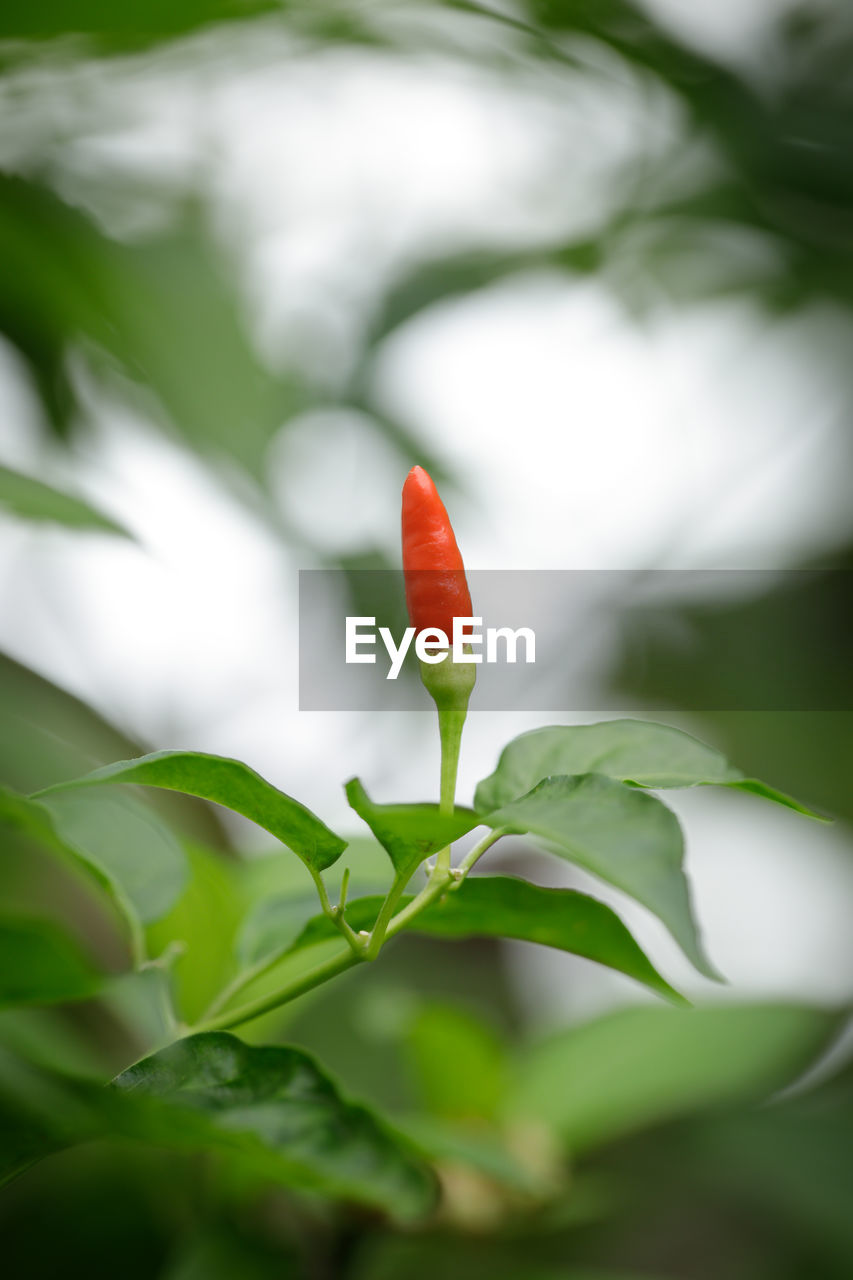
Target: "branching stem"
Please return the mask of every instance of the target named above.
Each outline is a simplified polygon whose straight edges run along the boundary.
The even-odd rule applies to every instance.
[[[499,828],[488,833],[466,856],[459,868],[455,870],[437,863],[433,868],[427,883],[411,901],[394,916],[394,910],[408,882],[408,877],[397,876],[386,898],[367,945],[357,934],[358,949],[349,946],[273,993],[258,998],[232,1010],[224,1008],[237,993],[279,962],[281,955],[275,955],[255,966],[227,987],[213,1002],[201,1022],[190,1030],[194,1032],[221,1030],[239,1025],[280,1007],[362,962],[373,959],[385,941],[406,928],[423,910],[446,892],[456,890],[478,860],[505,832]]]

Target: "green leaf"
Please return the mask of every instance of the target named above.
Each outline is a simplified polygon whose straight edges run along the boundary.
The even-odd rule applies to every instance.
[[[341,936],[325,915],[317,916],[318,901],[316,892],[303,894],[276,895],[261,900],[247,916],[237,937],[236,954],[241,966],[250,967],[275,955],[283,955],[295,949],[294,945],[301,936],[307,924],[315,918],[330,924],[329,939]],[[381,904],[382,897],[375,899]]]
[[[41,795],[38,802],[47,810],[63,843],[73,849],[79,858],[103,870],[112,885],[118,885],[142,923],[154,922],[166,913],[181,894],[189,871],[181,844],[151,808],[130,795],[93,796],[77,789]]]
[[[618,916],[602,902],[572,890],[545,888],[511,877],[474,876],[417,915],[407,931],[440,938],[505,937],[549,946],[580,956],[622,972],[671,999],[680,999],[677,992],[660,976]],[[325,915],[314,915],[296,938],[292,938],[293,898],[272,897],[261,903],[247,918],[240,937],[240,955],[246,966],[273,960],[338,938],[338,931]],[[377,894],[352,900],[346,907],[346,918],[353,929],[371,929],[384,899]],[[412,900],[407,896],[401,899],[400,908]]]
[[[805,816],[824,823],[831,822],[831,818],[807,807],[796,799],[757,779],[743,778],[725,785],[779,804]]]
[[[294,378],[272,375],[259,358],[240,314],[239,292],[197,209],[188,204],[181,219],[160,233],[124,243],[105,235],[97,221],[38,182],[0,173],[0,256],[17,264],[0,282],[0,310],[4,332],[27,360],[47,414],[60,436],[68,437],[85,417],[83,397],[68,370],[68,351],[85,347],[90,375],[138,403],[138,383],[146,388],[146,419],[167,426],[196,451],[231,460],[260,481],[265,475],[265,454],[284,421],[306,406],[306,394]],[[252,489],[255,510],[263,510],[256,487]],[[136,9],[151,8],[150,0],[137,0]],[[160,1],[161,10],[176,10]],[[91,8],[106,10],[94,0]]]
[[[447,846],[481,823],[481,819],[470,809],[456,808],[452,815],[442,814],[438,805],[429,803],[378,805],[371,801],[359,779],[353,778],[345,785],[346,795],[351,806],[370,828],[377,839],[387,851],[397,874],[408,878],[423,860]]]
[[[590,896],[568,889],[545,888],[514,877],[500,876],[472,876],[461,887],[425,910],[414,922],[413,929],[436,937],[459,938],[477,936],[504,937],[545,945],[583,957],[623,973],[672,999],[681,1000],[680,996],[659,974],[618,916],[605,904]]]
[[[825,1010],[794,1005],[762,1004],[677,1010],[659,1007],[637,1008],[609,1015],[554,1037],[530,1050],[521,1065],[509,1111],[543,1123],[560,1135],[571,1150],[585,1149],[661,1120],[736,1101],[760,1100],[792,1080],[829,1042],[840,1026],[840,1016]]]
[[[654,796],[597,773],[546,779],[524,796],[495,810],[482,820],[492,827],[536,835],[547,841],[552,851],[617,887],[656,914],[662,920],[697,969],[711,978],[719,978],[702,950],[692,912],[687,882],[683,870],[683,842],[680,826],[674,814]]]
[[[541,1196],[553,1191],[553,1185],[544,1185],[545,1179],[539,1176],[506,1147],[495,1132],[482,1124],[461,1124],[457,1121],[448,1121],[426,1113],[405,1116],[400,1122],[401,1128],[434,1161],[455,1165],[465,1165],[512,1190],[528,1196]]]
[[[100,0],[40,0],[30,6],[12,5],[4,7],[0,21],[0,37],[18,40],[45,40],[68,36],[69,31],[90,37],[86,45],[87,53],[92,47],[103,52],[144,47],[181,36],[205,25],[244,18],[276,8],[272,0],[193,0],[189,3],[169,4],[147,0],[129,0],[121,6],[104,5]]]
[[[125,537],[131,536],[126,529],[81,498],[55,488],[35,478],[0,465],[0,506],[13,514],[32,521],[56,523],[74,529],[112,533]]]
[[[24,1059],[0,1046],[0,1130],[4,1138],[0,1146],[0,1187],[17,1176],[37,1161],[63,1148],[98,1136],[104,1129],[105,1089],[85,1081],[78,1081]]]
[[[113,902],[127,923],[136,960],[140,959],[143,948],[140,921],[150,922],[166,912],[180,894],[188,871],[182,847],[152,810],[130,796],[111,797],[117,803],[103,804],[96,798],[79,793],[49,795],[42,802],[26,798],[6,788],[0,788],[0,819],[50,851],[85,868]]]
[[[156,1142],[224,1149],[244,1155],[252,1167],[285,1185],[378,1206],[403,1219],[416,1217],[432,1208],[436,1191],[431,1173],[404,1140],[365,1108],[343,1099],[331,1080],[306,1053],[294,1047],[251,1047],[227,1033],[203,1033],[186,1038],[130,1067],[115,1079],[113,1087],[134,1100],[153,1099],[159,1104],[156,1111],[142,1113],[139,1134]]]
[[[298,855],[309,868],[320,871],[334,863],[346,846],[346,841],[334,833],[310,810],[268,782],[248,766],[230,758],[189,751],[164,751],[109,765],[75,781],[58,784],[37,795],[53,797],[62,792],[104,784],[126,783],[163,788],[214,802],[242,815],[268,831]]]
[[[100,990],[102,981],[92,964],[73,940],[52,921],[8,917],[0,920],[0,1007],[27,1004],[44,1004],[91,998]]]
[[[628,718],[587,725],[545,727],[522,734],[503,748],[496,770],[476,787],[475,808],[480,812],[488,812],[522,796],[548,776],[597,773],[640,787],[660,789],[710,785],[723,785],[754,793],[814,818],[823,819],[797,801],[756,780],[745,778],[720,752],[677,728]]]
[[[492,1026],[466,1009],[452,1005],[430,1002],[418,1010],[407,1029],[402,1046],[418,1089],[418,1094],[423,1108],[432,1115],[459,1122],[492,1120],[498,1113],[506,1083],[507,1052],[505,1044]]]

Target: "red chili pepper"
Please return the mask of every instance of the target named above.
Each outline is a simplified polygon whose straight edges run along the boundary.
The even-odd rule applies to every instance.
[[[465,575],[463,562],[446,509],[430,476],[421,466],[414,466],[408,475],[402,491],[402,552],[407,604],[410,621],[418,632],[428,628],[438,628],[451,638],[454,617],[470,617],[472,613],[471,599]]]

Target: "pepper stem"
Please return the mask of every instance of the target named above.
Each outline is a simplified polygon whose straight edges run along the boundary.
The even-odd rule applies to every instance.
[[[461,710],[446,708],[439,708],[438,713],[441,753],[440,798],[440,812],[445,815],[452,815],[454,810],[456,786],[462,733],[468,709]]]
[[[456,785],[462,733],[470,696],[476,677],[476,667],[473,663],[453,662],[451,654],[447,653],[443,661],[438,664],[421,662],[422,682],[437,706],[441,749],[440,812],[444,815],[452,815],[454,810]],[[446,846],[437,856],[436,865],[438,870],[448,870],[450,866],[450,847]]]

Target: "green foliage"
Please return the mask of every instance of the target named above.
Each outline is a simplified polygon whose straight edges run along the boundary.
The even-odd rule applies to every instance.
[[[7,1266],[30,1276],[97,1266],[112,1274],[192,1280],[217,1276],[434,1280],[704,1280],[705,1275],[844,1280],[850,1275],[853,1123],[849,1066],[773,1098],[822,1052],[839,1025],[835,1014],[787,1005],[628,1010],[527,1045],[525,994],[507,981],[496,939],[518,938],[585,956],[672,995],[616,915],[587,896],[501,877],[431,880],[433,897],[398,899],[393,949],[370,966],[351,959],[340,925],[371,931],[386,901],[339,836],[237,762],[166,752],[145,776],[104,777],[177,790],[139,799],[74,788],[39,798],[0,792],[3,844],[10,861],[40,850],[81,868],[109,893],[130,924],[138,965],[160,958],[87,1007],[67,1005],[99,992],[99,974],[72,936],[123,964],[87,906],[72,935],[55,920],[10,912],[0,931],[0,999],[41,1004],[0,1014],[0,1075],[1,1169],[8,1175],[77,1142],[6,1189],[0,1212]],[[452,0],[417,31],[471,63],[565,89],[580,70],[586,83],[637,85],[638,110],[662,101],[677,127],[667,147],[642,149],[610,183],[606,213],[577,234],[557,228],[551,240],[411,254],[365,312],[353,366],[340,381],[338,347],[317,354],[334,375],[318,386],[301,373],[273,374],[255,352],[234,274],[211,235],[209,210],[191,201],[145,238],[122,243],[67,198],[64,180],[81,169],[76,137],[48,94],[62,127],[0,183],[0,249],[15,268],[0,281],[0,331],[23,360],[58,450],[81,439],[90,414],[84,383],[118,397],[238,485],[254,506],[282,523],[271,499],[258,501],[270,442],[303,409],[334,402],[359,409],[394,453],[442,469],[410,432],[375,405],[374,360],[385,337],[431,308],[526,271],[599,276],[636,308],[660,299],[736,294],[769,310],[838,316],[842,338],[853,303],[848,69],[853,29],[842,4],[784,12],[767,35],[772,58],[727,65],[633,1],[522,0],[510,14]],[[512,742],[476,793],[477,814],[537,838],[657,911],[700,967],[675,818],[642,788],[723,785],[810,812],[678,730],[623,721],[537,730]],[[421,1114],[405,1117],[421,1157],[384,1122],[350,1103],[301,1048],[250,1048],[228,1035],[182,1036],[169,1017],[198,1017],[227,981],[236,958],[245,967],[284,955],[294,967],[336,949],[356,971],[339,982],[287,1005],[288,1038],[310,1041],[310,1015],[329,1020],[390,973],[413,1001],[387,1054],[403,1056],[420,1096]],[[675,688],[688,706],[716,706],[732,688],[797,690],[802,707],[847,705],[849,628],[804,595],[784,600],[777,593],[760,602],[678,612],[698,639],[694,651],[651,642],[628,654],[619,687],[657,700]],[[389,50],[410,38],[395,8],[237,0],[38,1],[6,4],[0,17],[3,66],[24,70],[8,96],[66,67],[73,93],[92,78],[83,58],[148,49],[214,24],[265,15],[296,41],[369,39]],[[88,708],[9,660],[0,659],[0,780],[24,794],[142,751]],[[748,772],[774,777],[836,811],[850,812],[850,732],[844,714],[801,712],[799,718],[700,716]],[[483,820],[463,809],[449,822],[428,805],[374,805],[357,785],[354,804],[403,876]],[[344,862],[359,888],[342,913],[315,914],[297,858],[241,863],[201,796],[251,818],[293,849],[339,901]],[[41,482],[0,468],[0,505],[24,517],[121,533],[115,521]],[[474,1016],[462,990],[475,968],[508,1024]],[[164,1035],[176,1042],[124,1072],[113,1090],[101,1082]],[[105,1137],[115,1157],[99,1184],[84,1175]],[[136,1007],[143,987],[164,1001],[157,1032]],[[842,404],[851,387],[844,354],[833,366]],[[444,1179],[441,1219],[433,1218],[433,1163]],[[355,1014],[344,1061],[370,1034]],[[94,1082],[68,1077],[76,1048]],[[799,647],[799,666],[764,661]],[[380,1056],[374,1091],[381,1098],[387,1072]],[[735,613],[750,643],[733,644]],[[425,1003],[411,994],[444,982]],[[121,178],[105,194],[127,200]],[[394,1216],[421,1219],[398,1233]]]
[[[41,794],[37,802],[50,816],[62,842],[90,866],[98,868],[106,874],[110,885],[117,886],[142,923],[155,921],[166,913],[182,892],[187,878],[187,869],[183,848],[170,829],[151,809],[132,796],[121,794],[99,797],[77,790]]]
[[[94,966],[75,942],[51,921],[8,917],[0,919],[0,1006],[39,1003],[45,1004],[91,998],[99,991],[102,981]]]
[[[619,1012],[557,1035],[531,1051],[522,1065],[510,1105],[518,1114],[547,1124],[574,1150],[596,1145],[666,1118],[738,1101],[762,1098],[792,1081],[836,1035],[841,1021],[837,1014],[805,1006],[752,1004],[677,1010],[641,1008]]]
[[[180,1150],[220,1153],[256,1179],[382,1208],[402,1220],[429,1210],[435,1195],[433,1178],[410,1144],[364,1108],[344,1100],[334,1084],[306,1054],[294,1048],[251,1048],[232,1036],[220,1033],[191,1036],[137,1063],[116,1077],[111,1090],[64,1078],[61,1073],[27,1068],[7,1057],[0,1062],[0,1113],[15,1121],[0,1164],[0,1182],[13,1177],[38,1156],[83,1139],[121,1137]]]
[[[320,872],[338,859],[347,842],[336,835],[307,808],[269,783],[247,766],[235,760],[197,752],[165,751],[107,766],[83,778],[54,786],[49,793],[52,803],[61,794],[103,784],[130,783],[173,790],[215,802],[244,816],[270,832],[295,852],[311,868]]]
[[[369,827],[381,845],[385,848],[398,875],[408,880],[422,861],[458,839],[479,824],[479,819],[473,811],[458,806],[451,815],[441,813],[437,804],[405,804],[377,805],[370,800],[359,779],[353,778],[346,785],[346,792],[350,805]]]
[[[570,775],[594,772],[640,787],[662,789],[710,785],[728,786],[756,794],[812,817],[819,817],[797,801],[754,779],[745,778],[719,751],[676,728],[644,721],[622,719],[588,725],[543,727],[518,736],[503,749],[495,772],[478,784],[475,795],[475,807],[481,812],[490,811],[525,794],[541,780],[555,774]]]
[[[434,1200],[434,1186],[428,1170],[402,1140],[364,1108],[345,1101],[331,1081],[306,1054],[292,1047],[249,1047],[231,1035],[210,1032],[184,1039],[129,1068],[114,1080],[114,1088],[137,1105],[142,1098],[156,1100],[156,1107],[140,1109],[139,1120],[129,1111],[128,1128],[148,1140],[233,1152],[263,1175],[304,1191],[315,1191],[381,1207],[403,1219],[426,1212]]]
[[[167,826],[132,797],[117,797],[117,803],[104,806],[78,795],[55,797],[51,805],[22,797],[7,788],[0,788],[0,826],[23,834],[41,848],[84,869],[111,900],[128,927],[134,956],[139,961],[144,950],[140,924],[163,915],[177,898],[184,884],[186,871],[183,850]]]
[[[123,245],[106,237],[94,222],[40,185],[17,177],[0,176],[0,248],[19,268],[0,285],[0,321],[32,370],[54,429],[66,436],[76,413],[83,412],[67,368],[71,347],[85,342],[109,358],[132,384],[143,379],[158,415],[193,446],[212,456],[232,457],[258,478],[267,446],[286,415],[295,410],[294,387],[267,374],[252,350],[235,313],[234,298],[201,228],[192,224],[139,245]]]
[[[111,533],[126,537],[130,536],[122,526],[79,497],[56,488],[32,477],[0,465],[0,507],[15,515],[31,521],[55,523],[70,529]]]
[[[437,938],[505,937],[549,946],[584,957],[627,974],[664,995],[677,999],[677,993],[657,972],[616,914],[598,900],[570,890],[544,888],[508,876],[479,876],[470,879],[436,903],[424,908],[411,923],[411,931]],[[240,935],[239,955],[244,966],[262,964],[333,940],[337,931],[325,915],[314,915],[295,932],[308,905],[305,899],[286,896],[266,898],[248,915]],[[382,896],[368,896],[350,901],[346,914],[353,929],[369,929],[375,921],[382,904]],[[413,899],[402,898],[401,909]]]
[[[492,827],[519,833],[529,832],[543,838],[554,852],[609,882],[654,912],[665,924],[694,965],[709,978],[718,976],[703,952],[692,911],[687,883],[683,870],[683,839],[676,816],[655,797],[595,772],[571,777],[548,777],[527,794],[491,812],[484,820]]]
[[[501,1037],[481,1020],[454,1006],[432,1003],[421,1009],[407,1029],[406,1050],[411,1069],[417,1079],[419,1095],[429,1113],[451,1121],[490,1120],[497,1116],[502,1106],[506,1086],[507,1052]]]
[[[0,21],[0,38],[22,40],[46,40],[66,35],[70,31],[90,36],[102,50],[125,50],[176,37],[213,22],[242,19],[279,8],[272,0],[183,0],[179,3],[171,3],[167,0],[131,0],[118,7],[101,0],[33,0],[26,5],[16,4],[5,6]]]

